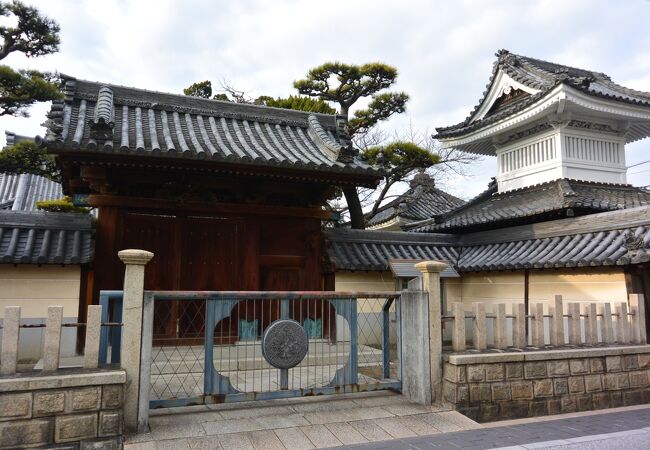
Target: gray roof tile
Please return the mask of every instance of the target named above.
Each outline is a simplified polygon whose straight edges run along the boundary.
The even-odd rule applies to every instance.
[[[566,217],[568,209],[576,215],[637,207],[650,204],[650,191],[629,185],[618,185],[563,179],[498,194],[496,182],[489,183],[488,189],[460,207],[426,220],[405,225],[404,229],[417,232],[444,231],[466,231],[507,226],[555,218]]]
[[[36,210],[36,202],[41,201],[58,199],[63,197],[62,189],[60,184],[51,180],[37,175],[29,174],[16,174],[0,173],[0,210],[7,209],[17,211],[32,211]]]
[[[481,99],[466,119],[462,122],[452,126],[436,128],[437,132],[436,138],[446,138],[458,136],[481,128],[519,111],[534,103],[543,97],[559,84],[564,83],[589,95],[616,101],[650,107],[650,93],[631,89],[615,84],[607,74],[577,68],[510,53],[506,50],[501,50],[496,53],[497,59],[494,64],[492,74]],[[497,109],[479,120],[471,121],[487,99],[487,95],[500,69],[515,80],[529,87],[540,90],[537,94],[524,96],[517,101]]]
[[[92,217],[88,215],[60,213],[9,211],[0,211],[0,263],[27,264],[85,264],[92,261],[94,249]]]
[[[335,229],[327,233],[329,255],[338,270],[388,270],[388,260],[393,259],[434,259],[450,261],[460,272],[507,270],[529,268],[558,268],[623,265],[644,263],[650,261],[650,205],[624,210],[620,210],[567,219],[460,235],[444,234],[419,234],[403,232],[388,232]]]
[[[410,189],[388,203],[379,208],[376,214],[368,221],[368,226],[374,226],[386,222],[398,217],[413,221],[423,220],[452,210],[464,204],[464,201],[435,187],[434,180],[430,178],[428,174],[417,174],[411,182]]]
[[[377,177],[381,172],[357,158],[342,125],[336,116],[260,106],[211,100],[80,80],[65,76],[65,101],[54,102],[48,117],[46,136],[38,140],[55,152],[74,151],[103,152],[175,158],[189,158],[270,167],[280,167],[311,171],[359,174]]]

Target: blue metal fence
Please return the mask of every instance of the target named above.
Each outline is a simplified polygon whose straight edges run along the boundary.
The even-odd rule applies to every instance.
[[[121,334],[121,327],[117,326],[114,327],[102,326],[100,334],[99,365],[114,364],[120,363]],[[102,307],[102,313],[101,320],[102,324],[110,323],[114,323],[118,324],[122,322],[123,291],[100,291],[100,300],[99,302]]]
[[[173,330],[173,336],[155,337],[152,346],[150,404],[152,408],[279,398],[388,389],[401,390],[401,369],[399,359],[399,292],[193,292],[147,291],[146,295],[153,295],[155,311],[159,311],[153,330]],[[288,318],[304,326],[308,340],[308,352],[300,364],[290,369],[277,369],[268,363],[262,351],[261,339],[265,329],[272,323]],[[120,328],[102,329],[100,355],[101,362],[119,363]],[[121,321],[122,291],[102,291],[100,297],[105,316],[102,321]],[[160,315],[160,311],[169,312],[169,316]]]

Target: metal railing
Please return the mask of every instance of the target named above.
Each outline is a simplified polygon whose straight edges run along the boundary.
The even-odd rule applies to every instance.
[[[399,389],[401,385],[399,359],[399,310],[396,300],[400,294],[393,292],[208,292],[146,291],[145,296],[153,299],[154,307],[151,365],[150,407],[157,407],[276,398],[381,389]],[[270,365],[263,353],[261,342],[266,329],[278,319],[290,319],[301,325],[307,336],[308,353],[297,366],[287,369],[278,369]]]

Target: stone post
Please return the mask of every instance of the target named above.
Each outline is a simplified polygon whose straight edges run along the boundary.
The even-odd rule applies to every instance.
[[[118,256],[126,266],[125,271],[123,301],[123,322],[121,344],[121,365],[126,374],[124,410],[124,425],[127,430],[141,432],[147,430],[138,429],[138,422],[142,423],[139,416],[140,377],[142,342],[143,301],[144,289],[144,277],[145,265],[153,258],[153,253],[142,250],[129,249],[118,252]]]
[[[432,402],[442,402],[442,382],[443,378],[442,355],[442,323],[441,318],[442,298],[440,278],[440,273],[447,267],[447,263],[436,261],[423,261],[415,265],[416,269],[422,272],[423,288],[428,293],[429,299],[428,304],[429,318],[428,316],[429,328],[430,376],[431,376]]]

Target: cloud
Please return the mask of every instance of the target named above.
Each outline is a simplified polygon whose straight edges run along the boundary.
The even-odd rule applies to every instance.
[[[107,0],[101,1],[53,0],[34,4],[61,24],[62,44],[60,53],[30,60],[14,54],[5,61],[14,66],[56,70],[78,77],[177,93],[194,81],[226,79],[252,95],[286,95],[293,93],[292,82],[304,76],[309,68],[330,60],[358,63],[380,60],[398,67],[400,75],[396,88],[411,94],[407,117],[392,118],[386,126],[397,130],[412,125],[423,129],[454,124],[464,119],[481,97],[489,77],[496,49],[507,48],[514,52],[604,72],[639,89],[650,90],[650,37],[646,32],[650,1],[621,2],[574,0],[561,4],[551,0],[521,2],[514,0],[435,2],[416,0],[406,2],[331,0],[327,2],[246,0],[242,1]],[[448,182],[449,187],[467,197],[482,191],[495,171],[493,158],[476,165],[473,179]],[[39,134],[47,107],[34,108],[30,119],[0,118],[0,128],[28,134]],[[629,150],[629,160],[649,151],[644,141]]]

